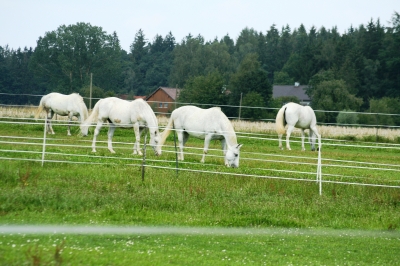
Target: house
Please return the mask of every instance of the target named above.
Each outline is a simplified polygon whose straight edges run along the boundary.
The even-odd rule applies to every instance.
[[[309,85],[301,85],[298,83],[293,84],[295,85],[273,85],[273,97],[274,99],[280,97],[297,97],[299,100],[300,104],[305,105],[309,105],[311,101],[310,97],[306,94],[306,89]]]
[[[154,111],[160,113],[167,113],[175,109],[175,104],[176,100],[179,95],[180,89],[174,88],[164,87],[160,87],[152,93],[148,96],[147,96],[145,100],[152,106]]]

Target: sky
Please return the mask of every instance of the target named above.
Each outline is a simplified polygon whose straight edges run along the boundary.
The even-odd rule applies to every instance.
[[[312,25],[319,30],[322,26],[329,30],[336,26],[341,34],[345,33],[351,26],[358,28],[361,24],[365,25],[372,20],[376,22],[379,18],[381,25],[389,26],[392,17],[395,12],[400,13],[400,0],[277,0],[273,1],[265,0],[171,0],[167,1],[157,0],[49,0],[0,0],[0,46],[8,46],[13,49],[28,47],[35,48],[38,39],[45,36],[47,32],[55,31],[61,25],[72,25],[81,22],[100,27],[108,34],[117,33],[122,48],[128,52],[137,32],[141,29],[147,41],[152,42],[156,35],[166,36],[170,31],[178,44],[188,35],[196,36],[201,35],[207,41],[223,38],[227,33],[235,42],[243,28],[251,28],[258,32],[266,33],[274,23],[278,30],[287,25],[293,30],[303,24],[308,32]]]

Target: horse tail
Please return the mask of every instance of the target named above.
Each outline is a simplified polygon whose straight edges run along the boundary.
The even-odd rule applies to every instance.
[[[165,142],[167,137],[168,137],[172,129],[173,125],[173,120],[172,115],[169,120],[167,125],[164,130],[161,134],[160,146],[164,145]]]
[[[282,134],[284,134],[286,132],[285,127],[284,121],[285,121],[284,115],[287,107],[285,106],[283,106],[278,112],[277,116],[276,117],[276,132],[281,135]]]
[[[100,99],[95,105],[91,112],[90,116],[89,116],[81,123],[80,128],[83,135],[87,135],[88,128],[89,128],[93,120],[97,120],[97,119],[99,112],[99,105],[101,101]]]
[[[33,118],[38,119],[39,117],[41,112],[43,111],[44,107],[43,98],[42,98],[39,105],[37,110],[35,114],[35,117]]]

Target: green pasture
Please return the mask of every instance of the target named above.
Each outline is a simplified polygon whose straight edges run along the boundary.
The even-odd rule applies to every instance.
[[[379,144],[375,141],[347,140],[323,140],[322,157],[322,196],[316,182],[317,152],[301,151],[298,139],[292,138],[292,151],[280,150],[274,133],[238,134],[238,142],[243,144],[239,168],[224,167],[219,142],[212,143],[205,164],[200,164],[203,144],[201,140],[189,139],[184,162],[179,162],[176,170],[173,133],[169,137],[160,157],[156,157],[149,146],[146,150],[146,166],[142,168],[143,158],[132,153],[134,135],[132,130],[117,129],[113,138],[115,154],[109,153],[106,147],[107,129],[103,128],[98,139],[96,155],[91,152],[91,136],[84,138],[79,136],[77,127],[73,131],[73,136],[66,136],[66,126],[54,126],[56,135],[47,136],[45,160],[42,167],[43,125],[24,124],[20,119],[17,124],[7,120],[0,124],[0,233],[2,227],[28,225],[47,226],[54,225],[100,227],[105,229],[105,234],[65,233],[1,233],[0,238],[0,261],[5,265],[42,265],[49,264],[82,265],[127,265],[131,264],[150,265],[236,265],[240,264],[269,265],[285,264],[308,265],[396,265],[400,259],[400,165],[400,151],[396,143]],[[249,233],[201,233],[115,234],[106,231],[110,227],[130,227],[230,229],[256,230]]]

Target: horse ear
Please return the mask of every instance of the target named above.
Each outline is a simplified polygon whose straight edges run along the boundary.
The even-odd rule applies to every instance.
[[[244,145],[242,144],[238,144],[236,148],[239,149]]]

